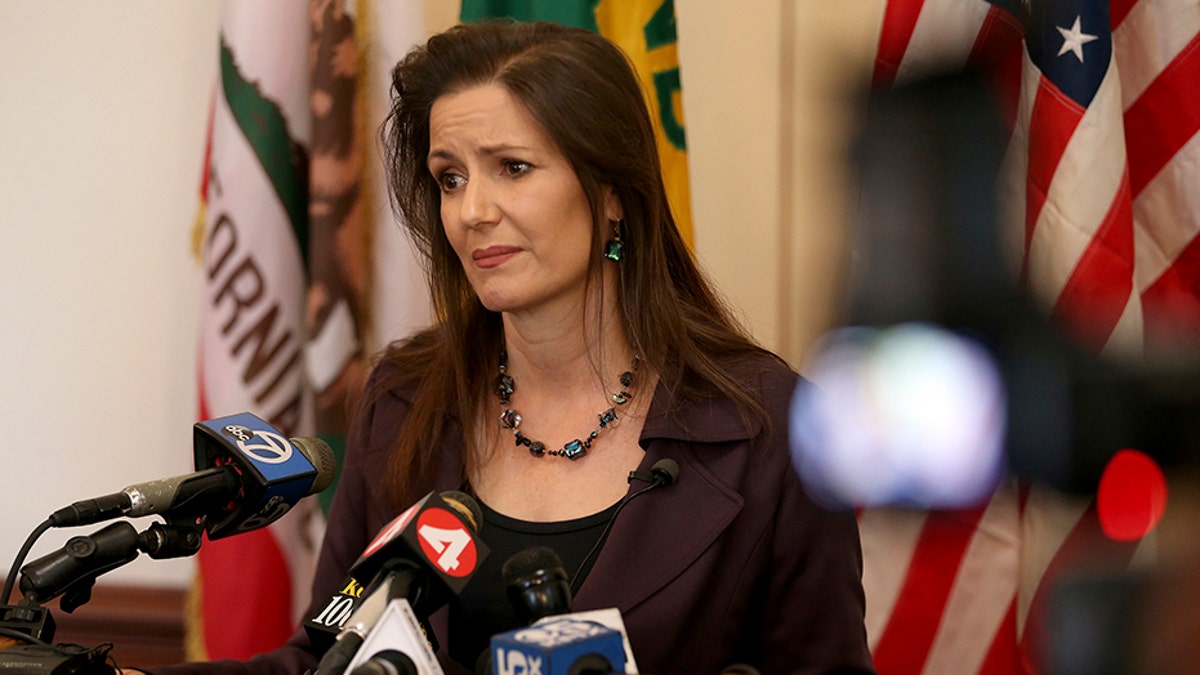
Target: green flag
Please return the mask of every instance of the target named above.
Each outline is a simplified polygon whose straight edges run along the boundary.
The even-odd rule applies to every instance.
[[[692,232],[686,144],[677,43],[676,19],[673,0],[462,0],[461,18],[465,23],[490,18],[508,17],[520,20],[543,20],[582,28],[598,32],[620,47],[629,57],[646,92],[650,92],[647,103],[653,118],[669,201],[677,224],[686,241],[691,242]]]

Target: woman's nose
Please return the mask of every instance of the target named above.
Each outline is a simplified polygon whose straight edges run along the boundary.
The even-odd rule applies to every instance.
[[[494,192],[486,179],[470,180],[464,188],[463,198],[460,204],[460,220],[467,227],[476,228],[494,224],[499,219],[499,210],[496,204]]]

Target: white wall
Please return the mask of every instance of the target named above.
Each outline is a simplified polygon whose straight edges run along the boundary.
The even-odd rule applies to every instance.
[[[4,575],[27,533],[58,507],[134,483],[191,471],[191,428],[196,416],[194,360],[200,308],[200,274],[189,253],[211,88],[216,76],[217,29],[221,4],[216,0],[128,0],[100,3],[89,0],[0,0],[0,318],[0,438],[4,438],[0,491],[0,575]],[[830,93],[866,71],[883,0],[854,0],[822,10],[789,0],[677,0],[697,255],[763,342],[797,365],[829,316],[840,224],[836,161],[845,116]],[[191,579],[191,561],[161,562],[143,558],[106,577],[106,581],[182,586]],[[424,0],[425,35],[452,25],[459,10],[454,0]],[[407,0],[375,0],[377,22],[411,21],[422,12]],[[58,548],[72,531],[45,535],[30,558]],[[392,332],[403,323],[397,314],[376,307],[380,332]],[[380,236],[375,246],[404,244],[393,229]],[[387,297],[397,311],[411,299]],[[393,56],[403,48],[384,44],[380,51]]]
[[[194,337],[198,327],[199,277],[189,252],[211,88],[215,79],[219,3],[200,0],[167,3],[151,0],[96,3],[88,0],[6,0],[0,4],[0,352],[0,438],[4,438],[0,490],[0,562],[4,575],[29,532],[54,510],[75,500],[117,490],[128,484],[191,471],[191,426],[196,417]],[[190,573],[190,561],[157,562],[142,558],[110,577],[140,583],[184,584]],[[50,533],[43,537],[30,559],[59,547],[69,534],[94,532],[97,527]]]

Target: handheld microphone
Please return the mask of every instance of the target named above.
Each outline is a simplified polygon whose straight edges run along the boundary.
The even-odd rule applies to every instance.
[[[548,547],[534,546],[518,552],[505,561],[501,569],[502,578],[507,588],[507,596],[519,622],[525,625],[530,625],[547,617],[567,614],[571,611],[572,595],[566,571],[558,554]],[[474,671],[477,675],[491,674],[493,670],[493,650],[490,645],[477,658]]]
[[[373,661],[377,661],[376,668],[385,668],[390,665],[396,666],[404,662],[393,655],[399,653],[413,666],[413,675],[444,675],[425,630],[406,598],[397,598],[390,601],[382,616],[367,636],[348,667],[349,672],[355,673]],[[367,672],[383,672],[375,669]]]
[[[567,575],[560,558],[551,548],[540,546],[526,549],[515,554],[506,561],[502,568],[502,576],[507,588],[507,595],[520,621],[524,624],[531,624],[547,616],[570,613],[572,597]]]
[[[417,617],[423,620],[449,600],[451,594],[459,594],[488,552],[486,545],[476,537],[482,518],[481,510],[473,498],[461,492],[450,491],[441,493],[432,492],[402,513],[380,531],[351,568],[346,582],[339,591],[304,624],[311,641],[319,649],[326,649],[358,606],[364,593],[369,593],[385,579],[390,589],[386,599],[403,598],[409,602]]]
[[[78,502],[52,513],[49,519],[53,527],[68,527],[91,524],[123,516],[134,517],[163,514],[182,520],[202,519],[209,539],[217,539],[266,526],[281,517],[303,497],[322,491],[331,484],[336,474],[336,459],[326,442],[313,438],[288,439],[264,421],[248,412],[199,422],[194,427],[195,473],[132,485],[116,493]]]
[[[381,584],[360,603],[349,617],[332,645],[322,657],[316,670],[316,675],[340,675],[345,671],[369,632],[379,620],[387,606],[391,590],[390,583],[385,582]]]
[[[612,608],[571,613],[572,595],[560,557],[548,547],[532,547],[519,552],[508,559],[501,570],[507,587],[509,599],[521,621],[529,621],[531,629],[552,625],[551,631],[570,625],[584,624],[601,627],[615,635],[620,658],[612,658],[602,649],[597,655],[587,652],[575,655],[568,651],[567,655],[572,659],[566,672],[575,675],[614,673],[626,670],[637,673],[637,668],[620,610]],[[536,660],[511,653],[505,663],[498,662],[499,652],[507,643],[501,637],[519,634],[522,629],[494,636],[488,649],[481,654],[475,665],[475,673],[525,673],[519,667],[528,667],[532,673],[549,663],[542,655]],[[524,634],[526,638],[537,633]]]
[[[533,626],[503,633],[492,638],[490,649],[495,675],[524,675],[530,673],[540,673],[544,675],[579,675],[590,672],[605,673],[619,673],[625,670],[626,660],[622,635],[617,631],[595,622],[568,617],[558,617],[542,621]]]

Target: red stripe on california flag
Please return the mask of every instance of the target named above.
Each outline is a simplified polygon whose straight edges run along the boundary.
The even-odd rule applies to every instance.
[[[272,645],[284,644],[294,630],[291,620],[292,581],[289,564],[269,527],[243,533],[234,538],[211,541],[204,535],[201,555],[197,555],[198,577],[201,590],[199,615],[203,618],[203,641],[206,654],[219,654],[226,658],[247,659]],[[199,419],[211,419],[211,412],[205,385],[204,369],[201,363],[197,374]],[[262,592],[254,598],[254,607],[247,607],[248,599],[239,595],[245,588],[254,588]],[[237,583],[221,583],[224,576],[231,573],[238,575]],[[273,607],[265,607],[261,604],[263,597],[278,601]]]
[[[893,607],[888,623],[873,653],[873,657],[877,671],[891,675],[920,672],[920,665],[924,664],[937,632],[944,608],[952,588],[960,562],[974,535],[986,507],[967,510],[930,512],[909,565],[900,596]]]
[[[1117,324],[1133,291],[1134,250],[1132,208],[1128,170],[1120,179],[1120,186],[1104,219],[1086,248],[1058,298],[1051,316],[1052,323],[1069,331],[1083,347],[1096,354],[1105,346]]]
[[[907,2],[887,2],[875,63],[874,84],[881,87],[891,86],[896,77],[923,6],[923,0],[914,0]]]
[[[1128,158],[1132,193],[1135,198],[1185,143],[1200,130],[1200,34],[1197,34],[1124,114]]]
[[[202,162],[202,174],[199,189],[199,203],[203,205],[207,203],[208,190],[211,171],[211,162],[213,142],[213,125],[215,113],[216,99],[215,95],[210,98],[210,105],[207,120],[205,139],[205,145]]]
[[[1001,112],[1009,130],[1014,127],[1019,99],[1022,72],[1023,38],[1023,28],[1019,21],[1005,10],[993,6],[989,9],[967,62],[968,68],[978,68],[988,79],[998,99]]]
[[[197,350],[200,354],[197,359],[197,370],[198,412],[200,420],[204,420],[211,419],[209,412],[211,408],[209,404],[205,386],[205,369],[203,363],[203,350]]]
[[[212,542],[205,537],[203,545],[204,555],[197,557],[202,581],[201,601],[204,620],[204,641],[208,653],[243,660],[263,651],[265,645],[283,645],[295,629],[291,619],[292,586],[289,564],[269,528],[262,528]],[[246,588],[256,589],[253,604],[239,594]],[[236,574],[238,583],[221,583],[224,575]],[[263,599],[272,601],[274,606],[264,606]]]
[[[1032,77],[1035,72],[1039,82],[1029,124],[1026,217],[1024,246],[1025,260],[1022,265],[1022,278],[1026,274],[1030,246],[1037,221],[1045,202],[1051,182],[1067,145],[1086,110],[1064,94],[1038,71],[1025,74]]]
[[[1180,254],[1169,268],[1141,294],[1146,328],[1146,342],[1148,347],[1176,348],[1189,345],[1192,350],[1200,341],[1200,234],[1197,234]]]

